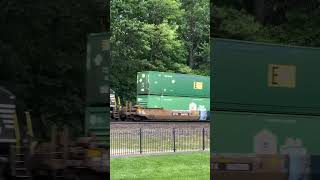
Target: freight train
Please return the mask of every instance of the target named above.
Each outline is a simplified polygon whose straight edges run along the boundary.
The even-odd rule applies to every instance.
[[[16,99],[15,95],[5,88],[0,87],[0,180],[7,179],[47,179],[53,177],[63,179],[68,177],[70,179],[85,179],[92,178],[107,179],[109,171],[109,150],[105,145],[99,144],[96,138],[92,136],[78,137],[76,141],[70,141],[68,134],[68,128],[65,127],[63,132],[57,130],[59,128],[52,128],[52,133],[51,141],[47,142],[38,142],[34,139],[30,114],[26,112],[26,120],[27,128],[20,127],[19,124],[25,124],[21,120],[17,118],[16,105]]]
[[[0,88],[0,180],[7,179],[68,179],[72,180],[79,179],[109,179],[109,161],[110,157],[109,136],[109,114],[107,104],[105,100],[109,91],[107,75],[108,72],[107,65],[110,53],[109,48],[109,34],[106,33],[88,34],[87,49],[87,76],[86,115],[84,125],[86,133],[79,137],[70,137],[69,128],[65,124],[62,128],[54,124],[51,128],[51,137],[49,141],[45,142],[38,142],[33,134],[31,115],[25,111],[25,119],[22,112],[16,112],[16,100],[15,95],[5,88]],[[16,114],[20,114],[18,119]]]
[[[146,71],[137,73],[137,104],[133,106],[129,101],[123,107],[117,98],[114,91],[110,89],[110,111],[112,120],[133,121],[209,121],[210,99],[209,101],[210,83],[210,77],[185,74],[150,71]]]
[[[319,93],[320,89],[319,80],[320,75],[319,66],[320,48],[292,46],[214,38],[211,42],[211,59],[214,59],[211,72],[216,77],[211,79],[214,89],[211,95],[211,104],[214,115],[214,125],[212,124],[210,139],[211,159],[211,179],[228,180],[232,179],[261,180],[291,180],[295,179],[306,180],[320,180],[320,149],[319,142],[320,112]]]
[[[135,106],[130,108],[122,108],[121,110],[117,112],[118,116],[118,118],[114,115],[112,116],[112,120],[133,121],[209,121],[209,114],[207,111],[203,111],[181,110],[168,110],[160,108],[142,108],[138,105]]]

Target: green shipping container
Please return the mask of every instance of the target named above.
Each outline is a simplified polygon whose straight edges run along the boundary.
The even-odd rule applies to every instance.
[[[221,154],[227,153],[244,154],[279,154],[284,148],[294,144],[297,141],[300,145],[298,146],[306,149],[307,154],[317,155],[320,154],[320,145],[318,142],[318,138],[320,135],[319,127],[320,127],[320,116],[285,115],[281,115],[257,113],[242,113],[218,111],[214,113],[214,117],[211,135],[211,152]]]
[[[319,65],[320,49],[316,48],[294,47],[279,45],[259,43],[222,39],[217,38],[212,41],[211,49],[213,53],[211,54],[213,61],[211,72],[214,78],[211,78],[212,84],[211,94],[212,110],[242,111],[275,113],[298,114],[305,114],[307,115],[314,114],[320,115],[320,106],[319,99],[320,85],[318,79],[320,76]]]
[[[110,111],[109,107],[87,107],[86,112],[86,121],[85,125],[86,135],[89,136],[93,133],[95,135],[99,144],[103,144],[104,145],[109,146],[110,138],[109,140],[110,134]]]
[[[110,55],[110,50],[109,33],[98,33],[96,34],[89,34],[87,44],[87,62],[86,66],[87,70],[86,84],[87,88],[87,105],[93,106],[97,106],[104,105],[104,106],[109,103],[109,75]]]
[[[210,109],[210,99],[208,98],[203,98],[183,97],[166,96],[146,95],[138,95],[137,97],[137,101],[140,106],[147,108],[161,108],[171,110],[205,110],[209,111]]]
[[[144,72],[138,72],[137,77],[137,95],[155,95],[172,96],[195,97],[210,97],[210,78],[208,77],[195,75],[185,74],[171,73],[163,72],[149,71]]]

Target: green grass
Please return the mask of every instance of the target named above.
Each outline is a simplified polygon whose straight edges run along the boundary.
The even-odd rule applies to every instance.
[[[133,157],[119,158],[115,158],[111,159],[111,180],[129,180],[133,179],[146,180],[210,180],[210,163],[209,152],[196,152],[194,153],[183,153],[161,155],[147,156]]]

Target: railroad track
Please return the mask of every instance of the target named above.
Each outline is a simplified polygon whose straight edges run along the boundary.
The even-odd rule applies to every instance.
[[[167,121],[151,120],[146,120],[142,121],[111,121],[111,123],[116,124],[139,124],[139,123],[143,124],[146,123],[144,124],[159,123],[210,123],[210,121]]]
[[[123,129],[138,129],[136,128],[150,129],[165,128],[163,129],[182,128],[192,129],[199,128],[210,128],[210,124],[209,122],[205,122],[197,121],[198,122],[192,121],[193,122],[187,121],[170,121],[144,122],[125,122],[127,121],[115,122],[114,121],[110,123],[110,126],[112,130]]]

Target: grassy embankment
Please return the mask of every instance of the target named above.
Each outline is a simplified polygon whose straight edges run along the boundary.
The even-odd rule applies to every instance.
[[[115,158],[111,159],[111,180],[129,180],[133,179],[146,180],[210,180],[210,175],[209,152],[196,152],[194,153],[182,153],[161,155],[151,156],[131,157],[121,158]]]

